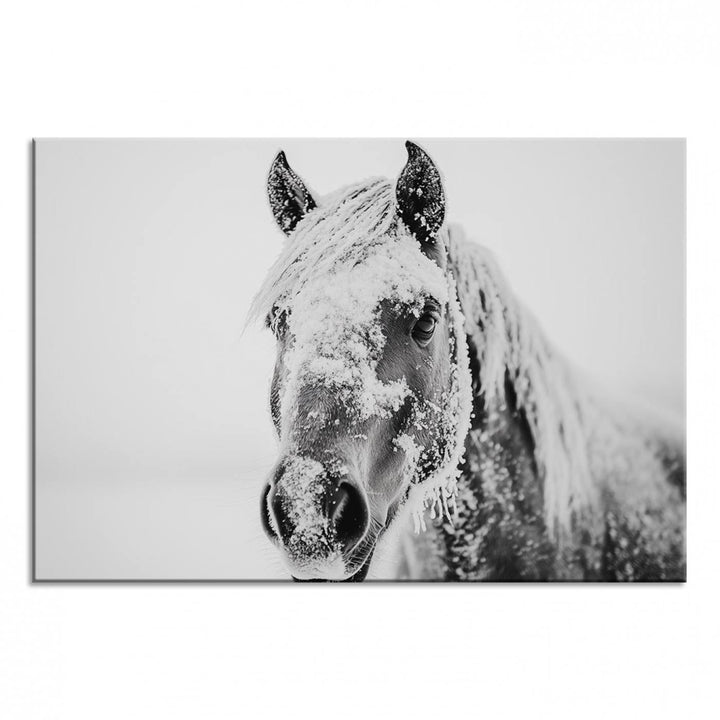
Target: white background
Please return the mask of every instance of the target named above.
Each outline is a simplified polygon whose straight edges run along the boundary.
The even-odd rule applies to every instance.
[[[718,713],[718,509],[720,505],[715,458],[718,397],[716,342],[717,204],[720,118],[715,105],[719,18],[711,3],[653,2],[590,4],[574,2],[481,4],[415,3],[350,5],[345,11],[337,3],[251,4],[124,4],[116,9],[89,3],[26,3],[4,11],[0,29],[0,65],[3,75],[0,294],[3,299],[0,452],[4,465],[0,503],[0,712],[7,718],[112,718],[383,715],[433,717],[471,712],[492,717],[710,717]],[[242,136],[254,135],[567,136],[688,136],[688,280],[689,584],[675,587],[495,587],[30,586],[28,555],[28,141],[31,136]]]
[[[319,197],[350,182],[378,175],[395,178],[407,159],[402,140],[39,140],[36,145],[36,573],[40,579],[290,579],[261,528],[258,497],[278,454],[268,407],[268,392],[275,359],[274,338],[259,322],[244,327],[250,304],[284,238],[275,225],[266,198],[265,177],[279,146]],[[553,345],[597,385],[602,396],[638,397],[684,424],[685,377],[685,148],[682,140],[419,140],[444,173],[449,221],[461,223],[471,239],[492,249],[516,294],[529,306]]]

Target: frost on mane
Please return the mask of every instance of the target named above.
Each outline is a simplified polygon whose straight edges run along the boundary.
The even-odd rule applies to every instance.
[[[458,293],[466,316],[465,329],[478,353],[479,390],[490,407],[496,398],[503,398],[506,375],[511,379],[518,403],[528,420],[534,441],[534,454],[543,482],[545,518],[549,534],[560,540],[571,532],[573,521],[595,502],[596,485],[593,481],[587,447],[585,414],[589,412],[591,400],[576,380],[576,376],[562,356],[550,347],[536,320],[511,291],[492,254],[481,246],[466,240],[462,228],[451,226],[448,252],[458,280]]]
[[[545,521],[549,535],[561,545],[571,537],[574,528],[596,516],[601,500],[599,478],[604,478],[610,491],[626,493],[627,478],[632,477],[639,494],[657,496],[668,492],[659,469],[660,456],[670,447],[683,445],[673,427],[660,425],[635,408],[610,399],[549,344],[536,319],[511,291],[492,254],[485,248],[466,239],[462,228],[454,225],[450,227],[448,246],[449,258],[458,282],[458,294],[465,316],[465,331],[476,351],[479,369],[479,391],[489,407],[504,403],[506,376],[512,381],[518,407],[525,413],[533,439],[534,457],[542,484]],[[478,447],[486,446],[486,439],[473,431],[468,440]]]

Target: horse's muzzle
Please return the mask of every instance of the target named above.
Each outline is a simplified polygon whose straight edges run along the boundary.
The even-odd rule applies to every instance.
[[[326,475],[303,495],[298,495],[284,486],[282,469],[280,469],[272,482],[267,485],[262,497],[261,514],[264,529],[272,540],[280,543],[293,564],[311,566],[333,555],[337,561],[350,559],[367,534],[370,523],[370,513],[368,503],[362,490],[346,476],[335,478]]]

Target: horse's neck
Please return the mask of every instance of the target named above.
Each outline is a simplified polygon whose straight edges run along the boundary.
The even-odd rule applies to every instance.
[[[460,482],[455,528],[442,528],[449,570],[459,579],[491,577],[495,579],[514,578],[532,573],[540,577],[550,573],[556,551],[549,539],[544,521],[543,491],[535,458],[533,437],[523,411],[517,407],[514,387],[506,380],[504,396],[497,396],[488,407],[477,398],[474,424],[466,440],[466,457]]]
[[[486,405],[480,392],[476,392],[473,425],[466,439],[465,458],[458,484],[457,506],[451,523],[445,519],[436,520],[426,532],[412,539],[416,564],[411,573],[414,577],[442,577],[449,580],[516,579],[520,577],[543,579],[552,575],[556,550],[548,538],[544,521],[542,488],[539,479],[535,460],[533,439],[523,412],[517,407],[514,389],[508,380],[505,384],[505,396],[497,396],[490,405]]]

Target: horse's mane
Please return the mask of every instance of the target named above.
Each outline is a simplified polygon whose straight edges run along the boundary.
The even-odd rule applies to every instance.
[[[515,392],[517,408],[525,414],[532,434],[534,456],[543,484],[545,518],[551,535],[561,536],[571,530],[574,518],[591,505],[597,491],[593,482],[588,447],[587,422],[592,410],[591,401],[575,380],[575,375],[564,359],[547,341],[537,321],[511,291],[492,254],[482,246],[466,239],[462,228],[451,224],[449,228],[448,251],[466,324],[466,331],[478,356],[479,375],[478,384],[488,407],[493,407],[493,398],[505,402],[505,383],[508,378]]]
[[[478,355],[480,392],[489,400],[503,396],[506,375],[513,384],[518,406],[525,414],[533,436],[535,460],[543,482],[546,521],[551,534],[561,535],[572,527],[573,518],[591,503],[595,491],[588,456],[584,414],[588,406],[562,358],[548,345],[535,319],[519,302],[506,283],[490,252],[478,244],[468,241],[459,227],[452,225],[442,231],[440,237],[446,244],[468,335]],[[361,262],[376,244],[386,242],[388,234],[394,234],[398,223],[394,187],[388,180],[380,178],[349,186],[322,200],[318,208],[301,221],[270,270],[250,309],[249,319],[260,318],[290,302],[306,283],[339,267]]]

